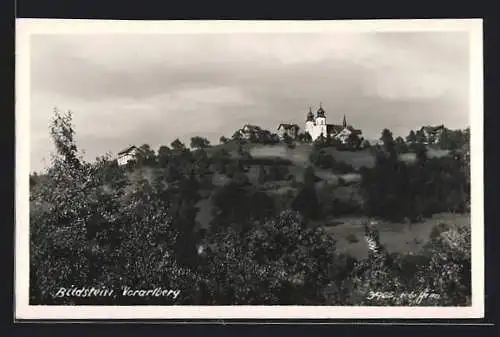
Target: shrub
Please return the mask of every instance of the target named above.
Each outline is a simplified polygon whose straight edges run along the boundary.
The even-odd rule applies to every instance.
[[[346,238],[347,241],[352,244],[352,243],[356,243],[360,241],[359,240],[355,234],[351,233],[347,235]]]
[[[325,289],[337,280],[343,269],[341,260],[336,267],[335,241],[320,228],[308,228],[294,212],[283,212],[276,219],[268,221],[243,234],[230,230],[218,233],[209,239],[212,246],[199,270],[212,282],[207,288],[206,302],[226,305],[249,304],[257,305],[325,303]],[[336,293],[329,295],[336,299]]]
[[[381,245],[378,236],[378,231],[367,225],[365,232],[365,239],[369,248],[369,258],[357,261],[352,271],[344,281],[342,293],[351,294],[346,297],[346,304],[357,305],[372,305],[443,306],[451,306],[470,305],[471,287],[470,248],[470,229],[456,226],[440,235],[429,243],[422,254],[388,254],[385,247]]]

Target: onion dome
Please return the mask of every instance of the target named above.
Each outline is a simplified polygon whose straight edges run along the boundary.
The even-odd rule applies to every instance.
[[[320,102],[320,107],[317,112],[317,117],[325,117],[325,112],[322,107],[322,105]]]
[[[314,117],[311,107],[309,109],[309,113],[308,111],[306,122],[311,121],[315,122],[314,121]]]

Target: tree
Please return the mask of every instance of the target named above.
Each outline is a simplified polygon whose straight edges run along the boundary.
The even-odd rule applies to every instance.
[[[219,141],[221,144],[225,144],[228,143],[229,139],[227,137],[223,136],[222,135],[219,139]]]
[[[304,173],[304,184],[302,188],[295,199],[292,203],[292,208],[300,213],[304,218],[308,220],[312,220],[317,219],[320,210],[319,206],[319,202],[316,191],[315,184],[316,176],[313,167],[309,166]]]
[[[152,166],[156,164],[156,156],[154,150],[152,150],[149,144],[144,144],[139,147],[139,151],[137,157],[137,161],[139,165],[141,165]]]
[[[171,151],[169,147],[163,145],[159,147],[158,152],[158,160],[159,166],[163,168],[167,166],[169,159],[170,154],[171,156]]]
[[[264,166],[262,165],[260,165],[259,168],[257,180],[260,185],[264,184],[266,181],[266,176],[267,174]]]
[[[271,136],[271,141],[274,145],[275,144],[279,143],[280,140],[279,135],[275,134],[277,133],[272,133]]]
[[[238,131],[234,132],[231,138],[233,140],[239,142],[243,140],[243,138],[241,133],[238,129]]]
[[[414,130],[411,130],[406,138],[406,142],[410,144],[412,144],[416,142],[417,140],[417,138]]]
[[[198,149],[202,149],[206,148],[210,146],[210,142],[205,138],[197,136],[191,138],[191,148]]]
[[[64,114],[60,114],[58,110],[54,108],[54,115],[51,122],[50,132],[57,151],[57,155],[63,158],[64,163],[70,166],[79,167],[80,165],[80,158],[78,158],[78,152],[75,139],[75,131],[72,124],[72,112],[68,111]]]
[[[311,135],[307,132],[305,132],[304,134],[303,132],[303,137],[302,141],[307,144],[308,144],[312,143],[312,139]]]
[[[420,165],[424,165],[426,163],[427,159],[427,148],[424,144],[420,143],[415,143],[413,146],[413,151],[415,152],[417,161]]]
[[[207,286],[205,294],[208,302],[224,305],[250,304],[254,305],[325,304],[337,302],[336,284],[345,270],[344,265],[335,253],[335,241],[322,228],[309,228],[295,212],[286,211],[253,227],[243,233],[230,229],[211,234],[208,240],[214,248],[209,251],[204,264],[200,266],[200,273],[206,275],[206,279],[220,280]],[[333,290],[326,295],[328,289]]]
[[[400,154],[403,153],[407,153],[408,151],[408,146],[405,141],[402,137],[398,136],[395,140],[395,151]]]
[[[274,214],[274,202],[269,196],[243,181],[232,179],[231,182],[217,189],[213,194],[211,198],[215,211],[215,215],[213,220],[214,230],[231,227],[240,231],[244,230],[247,226],[251,225],[254,220],[260,221]]]
[[[268,130],[262,130],[260,133],[259,141],[264,144],[272,144],[273,142],[272,135],[270,131]]]
[[[395,142],[393,138],[392,132],[388,129],[384,129],[380,138],[381,142],[382,141],[385,152],[389,154],[393,161],[396,160]]]
[[[293,140],[286,132],[283,137],[283,140],[287,147],[287,148],[292,149],[294,148]]]
[[[353,133],[352,133],[348,136],[347,141],[348,148],[353,149],[357,149],[361,146],[362,140],[357,134]]]
[[[208,156],[207,151],[204,149],[198,149],[193,152],[194,165],[194,169],[196,173],[197,176],[201,178],[202,177],[207,173],[209,172],[210,166],[210,160]]]
[[[171,148],[176,151],[181,151],[186,149],[185,145],[177,138],[170,144]]]
[[[425,133],[422,129],[421,129],[416,132],[416,142],[422,144],[426,144],[428,141],[427,137]]]
[[[196,275],[190,271],[180,268],[172,257],[172,249],[178,237],[168,215],[168,204],[157,196],[157,189],[138,173],[125,180],[124,173],[114,162],[103,156],[93,164],[78,159],[78,150],[74,141],[71,119],[65,116],[52,122],[51,129],[57,152],[48,171],[44,188],[39,188],[31,194],[30,217],[30,278],[30,304],[128,304],[132,302],[165,303],[165,299],[145,298],[74,298],[68,297],[54,298],[53,294],[61,287],[65,288],[88,286],[112,288],[117,292],[125,285],[135,289],[156,285],[175,288],[182,287],[195,291]],[[190,295],[185,299],[190,300]]]

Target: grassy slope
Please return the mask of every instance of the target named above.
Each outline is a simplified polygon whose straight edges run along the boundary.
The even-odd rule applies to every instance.
[[[466,226],[470,226],[470,214],[459,214],[444,213],[440,214],[436,214],[431,218],[411,225],[398,223],[382,222],[377,226],[380,232],[380,239],[382,244],[386,245],[389,252],[415,252],[422,248],[425,243],[428,242],[431,231],[435,226],[441,223],[454,224]],[[365,219],[362,217],[347,217],[334,219],[336,222],[326,227],[328,232],[332,234],[337,240],[337,246],[339,250],[358,258],[366,257],[368,252],[366,243],[363,237],[364,233],[364,229],[362,224]],[[349,235],[354,235],[359,241],[351,244],[347,239]]]
[[[437,214],[436,215],[430,219],[411,225],[384,222],[379,225],[382,243],[386,245],[389,251],[401,252],[418,251],[428,240],[432,228],[440,222],[470,225],[470,215]],[[362,224],[365,219],[359,215],[351,217],[336,218],[334,223],[326,226],[328,232],[335,236],[340,251],[346,252],[356,257],[363,257],[367,255],[367,248],[363,238],[363,228]],[[297,181],[301,181],[305,169],[309,164],[309,156],[313,146],[305,144],[299,144],[293,149],[289,149],[284,145],[271,145],[247,144],[247,148],[253,158],[278,158],[287,159],[292,163],[289,167],[290,171],[295,177]],[[333,155],[336,160],[345,162],[357,169],[363,166],[372,167],[375,163],[374,155],[368,150],[352,152],[348,151],[341,151],[331,148],[326,150]],[[199,203],[200,209],[197,220],[205,227],[211,219],[210,212],[212,206],[209,200],[205,199]],[[323,184],[336,184],[338,177],[330,171],[315,168],[316,174],[322,181],[317,184],[318,188]],[[266,185],[276,185],[270,188],[260,187],[268,193],[279,194],[293,189],[288,181],[284,181]],[[229,151],[233,156],[237,156],[237,146],[233,144],[225,144],[212,147],[212,151],[222,147]],[[430,157],[446,155],[448,151],[438,150],[430,148],[428,153]],[[356,193],[356,186],[350,186],[345,188],[338,188],[340,194]],[[258,165],[250,169],[249,176],[251,182],[255,183],[258,170]],[[354,173],[341,176],[348,181],[355,181],[360,179],[359,175]],[[227,180],[218,175],[214,175],[214,184],[221,186]],[[414,154],[404,154],[401,159],[411,163],[415,158]],[[357,238],[358,242],[351,244],[347,238],[350,234]]]
[[[410,227],[404,224],[384,223],[380,224],[381,242],[387,245],[389,251],[405,252],[419,250],[428,239],[431,229],[440,222],[470,224],[470,217],[466,215],[441,214],[420,223],[414,224]],[[336,218],[330,225],[327,220],[321,222],[326,224],[327,230],[337,239],[338,249],[357,257],[366,256],[367,252],[366,245],[363,239],[362,216]],[[299,144],[292,150],[281,144],[272,145],[248,144],[247,147],[252,157],[256,159],[269,158],[279,158],[289,160],[292,164],[288,167],[297,181],[301,181],[306,167],[310,165],[308,159],[313,146],[305,144]],[[370,151],[366,150],[354,152],[340,151],[332,148],[327,150],[337,160],[346,162],[356,168],[363,166],[372,167],[374,163],[374,156]],[[196,220],[201,228],[206,228],[213,217],[211,213],[213,208],[212,204],[208,197],[204,197],[197,205],[199,209]],[[294,189],[287,180],[277,182],[271,182],[259,187],[267,193],[274,194],[281,194]],[[336,184],[338,177],[330,171],[315,168],[316,174],[321,180],[316,187],[326,184]],[[217,145],[207,149],[209,154],[220,148],[228,150],[233,157],[237,157],[237,145],[233,143]],[[213,174],[212,181],[215,186],[221,186],[230,181],[226,176],[219,174]],[[129,178],[138,180],[138,175],[149,179],[153,176],[151,169],[145,169],[142,173],[134,172]],[[257,185],[258,164],[250,168],[248,175],[251,182]],[[339,194],[346,194],[356,193],[356,186],[338,187]],[[341,176],[346,180],[356,181],[360,178],[358,174],[348,174]],[[438,156],[446,153],[430,149],[429,154]],[[358,242],[352,243],[346,238],[350,235],[356,236]],[[414,159],[410,153],[401,159],[409,161]]]

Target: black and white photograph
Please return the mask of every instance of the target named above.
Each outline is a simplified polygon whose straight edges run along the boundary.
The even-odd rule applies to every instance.
[[[172,318],[192,319],[369,318],[478,318],[484,315],[483,188],[483,96],[482,21],[477,19],[298,21],[206,21],[146,22],[90,20],[17,19],[16,26],[16,317],[21,319]]]

